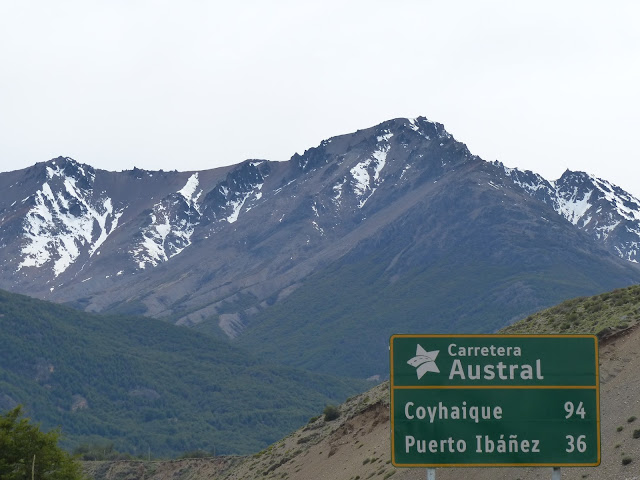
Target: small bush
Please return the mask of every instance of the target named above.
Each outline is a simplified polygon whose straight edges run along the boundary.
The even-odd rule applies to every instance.
[[[636,439],[640,438],[640,429],[635,429],[637,430],[634,430],[633,434],[633,438]]]
[[[628,424],[629,423],[630,423],[634,422],[637,418],[636,416],[632,416],[627,419]]]
[[[623,426],[618,426],[616,430],[617,432],[621,432],[623,430]]]
[[[184,453],[178,457],[176,458],[180,459],[201,458],[208,458],[213,456],[213,454],[200,449],[196,449],[196,450],[189,451]]]
[[[331,421],[336,419],[339,418],[340,414],[339,408],[334,405],[328,405],[324,408],[323,412],[325,421]]]
[[[622,458],[622,465],[627,465],[631,463],[632,462],[632,458],[627,456]]]

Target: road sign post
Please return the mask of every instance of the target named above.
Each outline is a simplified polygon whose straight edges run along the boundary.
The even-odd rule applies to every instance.
[[[492,466],[597,466],[600,462],[600,435],[597,337],[590,335],[393,335],[390,342],[391,437],[392,463],[397,467]]]

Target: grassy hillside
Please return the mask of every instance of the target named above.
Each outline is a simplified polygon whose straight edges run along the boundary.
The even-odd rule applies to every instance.
[[[3,412],[19,403],[25,405],[27,414],[47,430],[60,425],[69,449],[79,444],[106,440],[114,443],[116,449],[134,454],[173,455],[197,449],[222,453],[244,453],[257,451],[305,422],[326,404],[342,400],[351,394],[366,389],[364,382],[352,381],[269,364],[254,355],[202,334],[153,319],[116,316],[98,316],[23,296],[0,291],[0,408]]]
[[[597,334],[602,337],[630,327],[640,322],[640,284],[616,290],[591,297],[582,297],[569,300],[530,316],[523,320],[501,330],[501,333],[522,334]]]

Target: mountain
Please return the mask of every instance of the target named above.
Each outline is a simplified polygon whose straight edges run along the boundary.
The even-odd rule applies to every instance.
[[[307,424],[254,455],[243,457],[196,458],[167,462],[83,462],[84,470],[94,480],[141,477],[142,471],[149,480],[209,478],[225,480],[254,479],[258,478],[300,480],[323,478],[329,480],[375,478],[401,480],[421,480],[425,478],[425,468],[395,468],[391,463],[389,404],[389,383],[385,382],[364,393],[350,398],[339,407],[340,417],[327,422],[322,415],[313,416]],[[591,297],[571,299],[547,310],[540,311],[500,332],[511,334],[543,333],[566,334],[565,322],[570,319],[572,333],[599,334],[601,463],[598,467],[561,467],[562,479],[575,480],[589,478],[620,480],[636,478],[640,459],[640,434],[638,398],[640,394],[640,380],[637,374],[640,364],[637,346],[640,341],[640,285]],[[551,467],[521,467],[469,468],[438,468],[435,475],[439,479],[452,480],[467,477],[479,480],[531,480],[551,477]],[[575,312],[581,316],[573,320]]]
[[[301,425],[317,410],[367,387],[364,382],[311,373],[288,367],[276,366],[236,347],[186,328],[178,327],[159,320],[141,317],[104,316],[85,312],[20,295],[0,291],[0,411],[4,412],[22,403],[28,415],[46,430],[61,426],[66,448],[74,448],[80,444],[111,443],[120,451],[138,455],[152,452],[154,456],[174,456],[191,450],[214,447],[220,453],[250,453],[260,449]]]
[[[611,253],[636,264],[640,258],[640,201],[618,187],[605,180],[597,178],[584,172],[572,172],[567,170],[556,182],[550,182],[530,171],[521,172],[501,165],[509,177],[527,193],[549,205],[559,214],[578,227],[591,235],[593,239],[605,246]]]
[[[422,118],[400,119],[329,139],[284,163],[250,159],[238,165],[197,172],[103,171],[62,157],[22,170],[0,174],[0,288],[69,304],[88,311],[148,315],[224,337],[270,360],[323,372],[362,377],[387,375],[386,342],[391,333],[422,331],[443,332],[490,332],[538,310],[575,296],[589,295],[640,282],[636,250],[640,229],[640,202],[613,185],[580,172],[568,172],[557,182],[480,159],[446,131],[443,125]]]

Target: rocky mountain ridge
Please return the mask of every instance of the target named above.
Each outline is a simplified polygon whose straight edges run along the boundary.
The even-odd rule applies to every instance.
[[[630,262],[638,263],[640,248],[640,201],[620,188],[607,181],[584,172],[574,172],[567,170],[557,181],[549,181],[530,171],[521,171],[503,166],[505,172],[515,183],[532,196],[553,207],[555,211],[582,230],[591,234],[594,239],[604,245],[609,251]]]
[[[567,174],[556,183],[476,157],[439,124],[423,118],[395,119],[367,129],[331,138],[283,163],[250,159],[238,165],[196,172],[107,171],[94,169],[64,156],[26,169],[0,174],[0,266],[0,288],[65,303],[90,311],[145,314],[239,341],[265,355],[288,355],[277,361],[324,370],[347,364],[358,370],[347,373],[366,377],[382,374],[384,338],[395,331],[492,331],[536,310],[574,296],[592,294],[640,281],[635,251],[640,230],[638,201],[614,186],[581,173]],[[330,338],[318,337],[318,331],[360,336],[362,341],[348,340],[338,356]],[[298,346],[321,344],[322,354]],[[369,350],[376,351],[376,361],[368,357]]]

